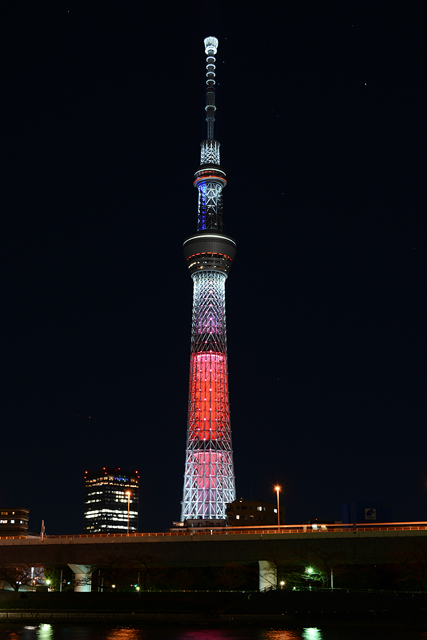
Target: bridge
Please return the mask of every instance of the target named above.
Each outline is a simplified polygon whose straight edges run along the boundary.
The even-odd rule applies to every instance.
[[[427,522],[409,523],[389,523],[370,525],[291,525],[276,527],[260,527],[195,529],[181,530],[162,533],[101,534],[35,537],[0,537],[0,564],[55,565],[69,565],[76,574],[76,590],[90,590],[89,578],[93,567],[113,558],[124,566],[138,559],[142,561],[149,559],[161,566],[180,567],[201,567],[224,566],[231,562],[246,565],[259,563],[260,590],[273,583],[278,564],[302,558],[328,558],[328,563],[345,564],[384,564],[393,562],[393,557],[415,547],[425,546],[427,551]]]

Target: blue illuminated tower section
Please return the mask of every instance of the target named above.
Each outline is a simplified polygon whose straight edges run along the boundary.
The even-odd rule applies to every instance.
[[[198,188],[198,217],[197,232],[184,241],[184,254],[193,282],[193,303],[186,458],[181,520],[205,519],[210,520],[226,520],[225,506],[236,499],[229,407],[225,301],[225,282],[236,253],[235,241],[222,233],[222,191],[226,184],[226,175],[220,164],[220,143],[214,139],[215,107],[215,66],[218,41],[214,36],[204,39],[206,58],[206,105],[207,139],[201,143],[200,167],[195,174],[194,186]]]

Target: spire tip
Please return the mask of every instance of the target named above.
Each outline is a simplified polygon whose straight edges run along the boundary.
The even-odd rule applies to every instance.
[[[206,55],[216,55],[218,47],[218,39],[215,37],[208,37],[204,39],[205,51]]]

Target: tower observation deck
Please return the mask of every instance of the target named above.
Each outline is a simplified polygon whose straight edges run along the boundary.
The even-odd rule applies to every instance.
[[[197,232],[186,239],[183,246],[184,254],[193,283],[193,299],[187,437],[184,484],[181,521],[198,519],[215,520],[226,520],[225,506],[236,498],[229,407],[225,301],[225,283],[236,253],[236,242],[222,232],[222,192],[227,183],[225,173],[220,164],[220,143],[214,139],[215,107],[215,57],[219,41],[211,36],[204,40],[206,59],[206,105],[207,139],[201,143],[200,166],[194,175],[194,185],[198,190],[198,213]]]

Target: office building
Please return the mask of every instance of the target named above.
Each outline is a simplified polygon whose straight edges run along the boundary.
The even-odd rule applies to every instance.
[[[384,522],[392,522],[392,510],[391,505],[386,505],[380,502],[366,500],[368,501],[353,502],[342,505],[341,510],[343,524],[360,524],[364,523],[368,524],[372,524]]]
[[[228,504],[226,508],[227,522],[227,526],[257,526],[278,525],[278,520],[277,505],[261,501],[248,501],[241,499]],[[280,513],[280,525],[285,525],[285,507],[279,507]]]
[[[83,528],[84,533],[120,533],[124,534],[137,532],[138,525],[139,476],[137,470],[133,473],[127,473],[118,468],[105,467],[97,471],[85,471],[84,523]]]
[[[0,537],[9,536],[27,536],[28,530],[29,510],[24,508],[2,508],[0,510]]]

